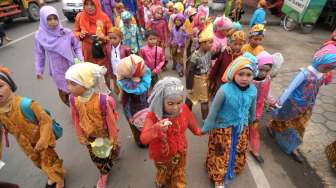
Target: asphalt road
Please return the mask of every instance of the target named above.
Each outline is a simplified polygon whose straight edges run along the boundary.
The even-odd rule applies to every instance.
[[[36,100],[45,107],[53,112],[53,116],[64,126],[64,136],[57,143],[57,151],[64,161],[64,166],[66,170],[66,186],[69,188],[90,188],[94,187],[99,173],[91,161],[85,148],[79,144],[72,125],[67,107],[60,102],[56,88],[46,73],[44,81],[38,81],[35,77],[33,49],[34,41],[34,36],[32,32],[36,31],[38,27],[38,23],[32,23],[22,19],[15,22],[7,27],[7,32],[10,37],[17,40],[13,43],[0,49],[0,64],[9,67],[13,72],[13,77],[19,87],[18,94],[24,96],[28,96]],[[321,181],[309,167],[307,164],[299,164],[294,161],[288,156],[281,152],[274,142],[267,134],[263,126],[262,131],[262,139],[261,152],[266,162],[261,166],[257,164],[251,157],[242,174],[232,181],[229,187],[236,188],[292,188],[296,187],[303,188],[319,188],[323,187]],[[131,132],[123,115],[122,115],[118,123],[120,131],[121,154],[120,159],[115,165],[110,176],[108,187],[121,188],[154,188],[153,180],[155,170],[152,161],[148,159],[147,150],[138,148],[135,144],[132,137]],[[5,149],[3,160],[7,164],[0,172],[0,181],[7,181],[19,184],[23,188],[43,188],[47,179],[40,170],[36,168],[28,158],[23,154],[13,138],[14,137],[10,137],[11,148]],[[214,187],[208,179],[204,164],[207,147],[207,135],[200,138],[194,136],[188,132],[188,139],[189,145],[186,171],[188,188],[201,188]],[[197,105],[193,111],[198,120],[200,126],[202,126],[200,111]],[[50,3],[60,11],[61,19],[65,19],[61,12],[60,3]],[[72,28],[73,24],[63,20],[62,24],[67,27]],[[178,76],[174,72],[169,72],[165,74]],[[122,112],[119,104],[117,111]]]

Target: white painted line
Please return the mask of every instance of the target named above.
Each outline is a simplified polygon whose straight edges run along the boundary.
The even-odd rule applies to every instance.
[[[249,155],[248,154],[247,160],[248,166],[255,182],[257,186],[257,188],[271,188],[271,187],[262,169],[258,163]]]
[[[23,40],[35,34],[36,32],[37,31],[30,33],[16,39],[12,41],[11,42],[4,45],[0,47],[0,49],[7,47]],[[61,22],[62,23],[68,19],[62,19]]]

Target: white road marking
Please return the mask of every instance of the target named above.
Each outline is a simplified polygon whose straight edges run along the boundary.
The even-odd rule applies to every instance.
[[[30,33],[16,39],[12,41],[11,42],[4,45],[0,47],[0,49],[7,47],[23,40],[30,37],[31,36],[33,36],[36,32],[37,31]],[[61,22],[62,23],[66,21],[68,19],[62,19]]]
[[[271,187],[262,169],[258,163],[249,155],[248,155],[247,159],[247,163],[254,180],[257,186],[257,188],[271,188]]]

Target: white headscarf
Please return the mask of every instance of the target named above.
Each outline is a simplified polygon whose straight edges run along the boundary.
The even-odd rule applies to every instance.
[[[105,82],[105,78],[104,75],[106,74],[107,70],[105,67],[97,65],[92,63],[86,62],[82,63],[80,63],[73,65],[67,70],[65,74],[65,78],[74,82],[96,93],[108,95],[110,92]]]
[[[165,98],[173,96],[185,96],[184,87],[182,83],[178,78],[172,77],[166,77],[161,80],[155,85],[151,94],[148,100],[150,104],[149,109],[150,107],[150,111],[154,112],[156,115],[158,119],[162,119],[164,114],[163,106],[164,100]]]

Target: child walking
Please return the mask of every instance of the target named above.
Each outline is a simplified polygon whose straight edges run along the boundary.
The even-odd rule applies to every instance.
[[[267,4],[266,0],[259,0],[258,5],[258,7],[254,12],[251,19],[250,19],[249,23],[249,27],[252,28],[254,25],[259,24],[264,24],[262,25],[266,24],[266,13],[265,8],[267,8]]]
[[[121,44],[122,38],[123,40],[123,35],[120,29],[116,27],[113,27],[109,30],[108,35],[110,40],[109,41],[108,45],[106,45],[106,52],[109,62],[107,65],[108,74],[109,74],[113,81],[113,88],[114,92],[118,95],[120,91],[118,86],[117,85],[116,80],[117,82],[117,66],[120,62],[121,59],[126,57],[130,55],[131,53],[131,49],[127,46]]]
[[[115,102],[113,98],[108,95],[110,91],[109,90],[105,83],[104,75],[106,74],[106,68],[92,63],[79,63],[70,67],[66,73],[66,77],[69,90],[71,93],[70,100],[71,114],[72,120],[76,133],[81,144],[87,147],[89,153],[92,161],[95,163],[100,173],[96,188],[105,188],[108,180],[108,175],[113,165],[113,162],[117,157],[119,153],[119,146],[117,138],[117,132],[116,123],[118,115],[115,111]]]
[[[159,78],[158,75],[160,73],[165,62],[165,54],[163,50],[160,46],[157,45],[158,41],[158,34],[154,31],[150,30],[146,32],[146,35],[147,45],[140,49],[140,56],[144,59],[145,63],[147,66],[151,71],[151,80],[152,78],[151,85],[151,89],[155,85]]]
[[[199,40],[200,48],[194,52],[190,59],[187,65],[187,70],[186,83],[187,89],[191,90],[190,94],[187,95],[186,103],[191,110],[194,104],[201,103],[201,109],[203,121],[207,117],[208,111],[208,107],[209,95],[208,91],[209,87],[208,73],[211,67],[211,61],[213,53],[211,51],[213,40],[213,27],[210,23],[202,32],[199,36]]]
[[[265,33],[264,25],[258,24],[253,26],[249,33],[249,39],[248,44],[245,44],[242,48],[241,50],[243,53],[248,52],[255,56],[257,56],[260,52],[264,51],[264,49],[262,45],[261,45],[264,38],[264,31]]]
[[[249,132],[248,128],[249,122],[254,122],[255,112],[255,106],[257,91],[255,87],[252,83],[253,78],[256,72],[256,66],[253,61],[241,55],[230,64],[222,78],[225,84],[221,86],[217,92],[210,109],[210,113],[205,121],[202,129],[202,133],[206,133],[210,132],[206,165],[209,177],[215,184],[215,188],[224,188],[228,183],[231,180],[242,171],[246,163],[248,147],[248,138]]]
[[[37,119],[34,123],[25,116],[27,109],[23,109],[23,103],[27,102],[30,99],[16,95],[15,92],[18,88],[10,76],[8,68],[0,67],[0,124],[4,127],[0,127],[1,131],[4,128],[6,132],[12,134],[23,151],[31,161],[47,175],[48,180],[46,188],[64,188],[64,178],[65,172],[62,165],[62,161],[59,157],[55,149],[56,145],[55,135],[53,134],[52,123],[52,119],[37,102],[33,101],[27,107],[30,113]],[[0,139],[0,146],[2,146],[2,139]]]
[[[242,16],[245,12],[242,6],[242,0],[236,0],[235,3],[235,7],[232,11],[229,16],[232,20],[234,22],[238,22],[240,21]]]
[[[157,172],[156,171],[155,183],[158,188],[166,187],[167,188],[185,188],[186,184],[185,169],[186,165],[187,141],[185,133],[187,129],[190,129],[194,135],[200,136],[200,130],[192,113],[183,102],[185,95],[184,87],[181,81],[174,77],[165,77],[156,84],[148,101],[150,102],[149,112],[145,121],[143,130],[141,134],[141,142],[144,144],[149,144],[149,156],[154,162]]]
[[[45,66],[45,62],[46,58],[48,63],[49,73],[52,78],[58,89],[59,95],[63,103],[69,106],[69,92],[67,88],[66,82],[65,75],[66,70],[73,64],[75,58],[77,58],[83,62],[83,58],[79,41],[75,37],[73,33],[70,29],[64,28],[59,22],[59,17],[57,11],[54,7],[50,6],[43,6],[40,11],[40,25],[38,30],[35,36],[35,47],[34,51],[35,55],[35,61],[36,73],[37,79],[42,80]]]
[[[279,146],[284,152],[293,156],[295,161],[302,163],[303,161],[298,152],[297,149],[303,142],[303,138],[307,124],[312,114],[312,112],[319,90],[324,83],[323,73],[327,73],[336,68],[336,46],[330,44],[323,47],[315,53],[311,65],[306,68],[301,70],[293,80],[278,100],[279,109],[274,110],[272,114],[272,119],[269,124],[268,127],[269,132],[274,136]]]
[[[175,18],[174,21],[174,26],[171,31],[170,37],[171,57],[172,55],[173,65],[173,70],[176,70],[179,76],[182,77],[184,76],[184,58],[185,46],[188,39],[188,34],[183,26],[185,22],[185,18],[182,13],[178,13]]]
[[[242,46],[246,43],[246,34],[242,31],[237,31],[231,35],[229,43],[230,50],[226,49],[219,55],[211,69],[210,74],[209,72],[210,91],[210,95],[213,99],[217,91],[223,83],[221,78],[229,65],[235,59],[242,54],[241,50]]]
[[[144,60],[140,57],[136,55],[132,55],[122,59],[120,64],[117,67],[117,72],[118,78],[117,85],[122,89],[121,96],[121,101],[126,119],[127,119],[135,141],[137,145],[141,148],[147,147],[140,142],[141,127],[137,127],[134,121],[135,119],[134,117],[136,113],[146,108],[148,108],[148,104],[147,100],[148,96],[148,92],[151,84],[151,71],[145,64]]]
[[[259,132],[260,122],[263,112],[264,106],[264,102],[270,106],[275,106],[276,102],[272,96],[270,96],[269,92],[271,84],[271,77],[270,75],[273,64],[273,56],[267,52],[263,51],[257,56],[258,66],[258,76],[254,78],[253,82],[257,88],[256,111],[256,118],[252,125],[249,126],[250,135],[249,139],[250,151],[253,157],[261,164],[265,161],[260,154],[260,134]]]
[[[136,24],[131,23],[132,15],[130,12],[126,11],[125,11],[121,13],[121,18],[123,22],[123,25],[119,27],[123,34],[123,44],[126,45],[131,48],[131,53],[133,54],[137,54],[139,51],[142,45],[142,41],[143,37],[142,33]]]

